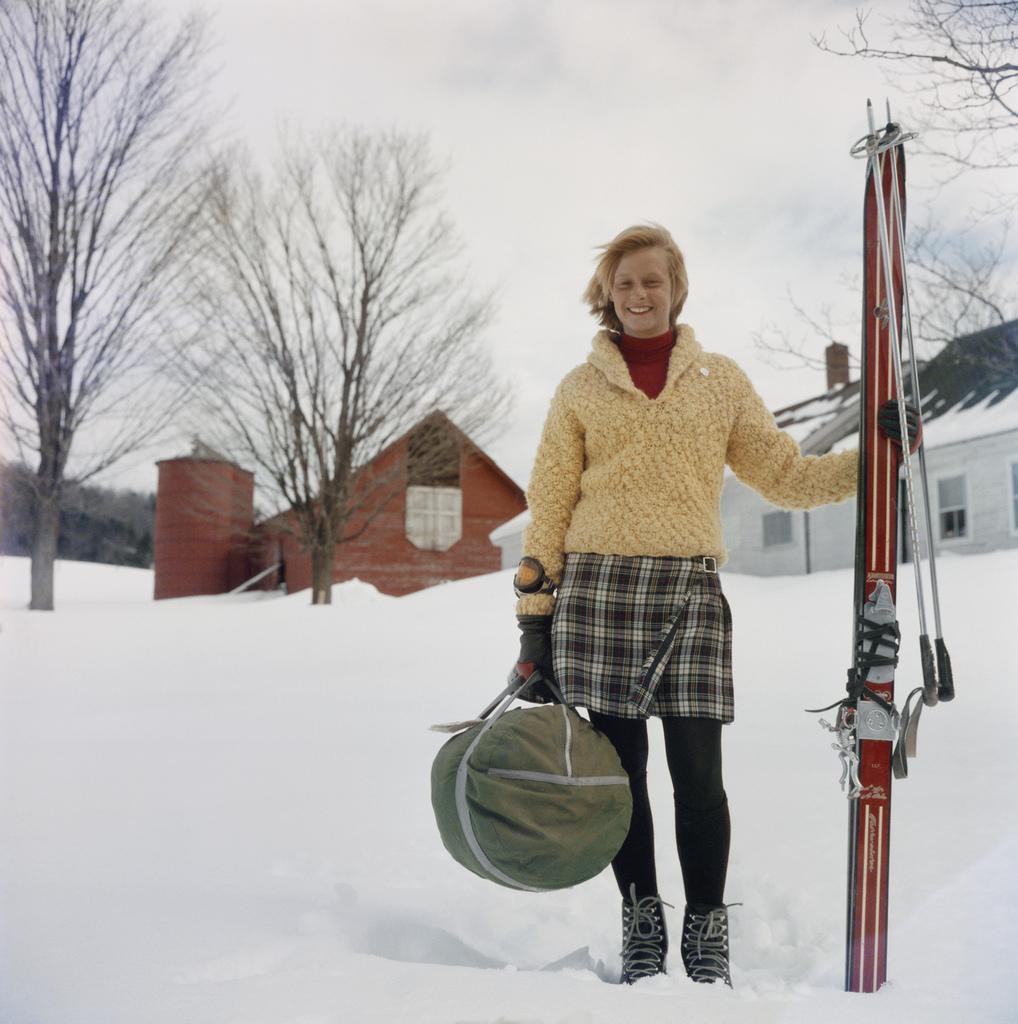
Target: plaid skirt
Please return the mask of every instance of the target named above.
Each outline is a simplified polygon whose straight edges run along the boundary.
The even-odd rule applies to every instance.
[[[733,721],[734,701],[731,665],[731,613],[716,572],[705,571],[702,558],[567,553],[561,584],[558,589],[552,628],[553,668],[566,703],[622,718],[691,716]]]

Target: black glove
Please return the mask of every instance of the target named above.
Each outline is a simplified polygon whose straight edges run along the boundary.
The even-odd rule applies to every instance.
[[[521,633],[521,644],[520,653],[515,669],[521,678],[530,678],[535,672],[540,676],[521,690],[518,695],[523,700],[536,703],[558,702],[543,680],[555,681],[552,660],[551,629],[553,615],[546,615],[518,615],[517,619]]]
[[[890,399],[879,407],[877,419],[880,430],[895,444],[901,447],[902,441],[897,400]],[[909,438],[909,452],[914,454],[922,440],[922,426],[920,414],[920,410],[912,404],[905,403],[906,419]]]

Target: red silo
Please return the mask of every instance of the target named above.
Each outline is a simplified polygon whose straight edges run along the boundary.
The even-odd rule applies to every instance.
[[[248,578],[249,548],[252,531],[254,476],[197,441],[192,456],[159,461],[154,541],[155,599],[224,593],[243,583]]]

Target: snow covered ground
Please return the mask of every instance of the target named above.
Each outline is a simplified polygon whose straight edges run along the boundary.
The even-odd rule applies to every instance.
[[[847,665],[851,581],[847,571],[773,580],[722,574],[734,612],[737,720],[725,733],[726,780],[735,824],[730,879],[734,990],[691,984],[679,969],[629,989],[609,983],[618,970],[619,900],[609,871],[574,891],[524,895],[482,881],[455,864],[440,845],[429,802],[429,767],[443,738],[427,725],[473,715],[500,689],[517,648],[508,572],[391,599],[358,582],[335,587],[332,607],[310,608],[307,593],[153,601],[150,572],[61,562],[55,614],[27,612],[28,562],[0,560],[0,1021],[4,1024],[354,1024],[373,1021],[448,1024],[593,1024],[597,1022],[860,1022],[1001,1022],[1018,1020],[1018,799],[1018,628],[1018,551],[940,561],[943,612],[959,691],[956,703],[925,712],[911,778],[895,785],[888,985],[875,996],[842,993],[846,809],[828,736],[802,709],[837,699]],[[682,907],[667,776],[659,733],[652,728],[651,777],[663,898]],[[917,680],[914,611],[905,599],[899,690]]]

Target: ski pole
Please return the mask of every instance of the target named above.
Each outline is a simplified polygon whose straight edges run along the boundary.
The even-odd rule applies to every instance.
[[[906,502],[908,510],[909,533],[914,553],[913,563],[920,627],[920,650],[923,680],[924,702],[928,707],[938,702],[938,685],[933,654],[929,639],[926,618],[921,565],[919,557],[918,530],[915,513],[915,493],[909,447],[909,436],[903,397],[903,369],[901,360],[900,341],[894,292],[892,255],[883,192],[883,168],[880,154],[884,152],[893,165],[896,157],[894,150],[906,141],[899,128],[889,124],[882,141],[878,138],[874,121],[872,103],[867,100],[867,114],[870,132],[869,155],[876,185],[875,200],[884,277],[893,370],[896,386],[900,428],[902,439],[901,450],[906,488]],[[904,253],[901,246],[899,241],[899,252],[904,265]]]
[[[938,685],[938,700],[951,701],[955,693],[950,658],[943,637],[941,621],[932,518],[924,443],[920,443],[918,450],[919,474],[922,487],[926,535],[934,619]],[[902,313],[909,353],[912,391],[917,407],[921,408],[921,398],[911,316],[910,297],[905,258],[901,263],[902,280]],[[904,253],[905,240],[903,219],[899,194],[897,168],[896,161],[891,161],[892,182],[892,207],[900,250]],[[888,123],[892,122],[888,105]]]

